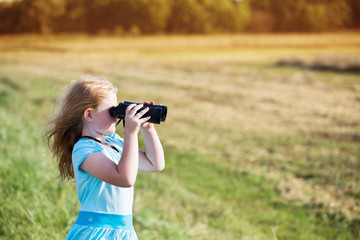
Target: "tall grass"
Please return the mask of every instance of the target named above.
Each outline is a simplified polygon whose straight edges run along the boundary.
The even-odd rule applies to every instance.
[[[359,179],[358,175],[360,154],[358,146],[359,126],[359,91],[358,74],[317,72],[290,67],[279,67],[271,64],[286,53],[304,52],[303,57],[315,57],[325,51],[327,37],[320,36],[318,50],[309,50],[300,40],[298,45],[283,47],[277,41],[286,42],[295,36],[269,37],[266,45],[276,46],[278,50],[236,47],[229,41],[215,48],[219,37],[207,37],[202,52],[197,48],[187,48],[185,44],[194,44],[194,38],[159,37],[127,40],[113,39],[89,39],[79,36],[69,40],[65,37],[34,40],[30,37],[20,37],[16,40],[0,38],[2,48],[0,56],[0,196],[0,239],[63,239],[76,218],[79,205],[74,182],[61,182],[56,178],[58,173],[41,135],[51,115],[56,98],[61,95],[65,84],[83,74],[94,74],[107,77],[119,87],[119,100],[154,100],[169,107],[168,120],[157,127],[165,149],[167,165],[164,172],[157,174],[140,173],[135,187],[134,224],[140,239],[359,239]],[[359,38],[356,33],[348,43],[333,50],[347,52]],[[263,44],[265,39],[243,35],[243,39],[252,39],[256,46]],[[228,37],[241,42],[242,36]],[[251,57],[247,62],[244,55],[250,53]],[[266,51],[276,54],[269,58]],[[235,54],[225,49],[235,50]],[[122,136],[122,128],[117,130]],[[152,43],[158,44],[152,49]],[[181,54],[182,48],[187,54]]]

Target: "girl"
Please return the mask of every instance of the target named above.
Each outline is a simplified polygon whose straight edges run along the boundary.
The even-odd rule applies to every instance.
[[[157,172],[163,170],[165,165],[163,149],[153,124],[146,122],[150,119],[141,117],[148,111],[148,107],[137,114],[137,112],[143,105],[132,104],[127,107],[125,119],[125,131],[123,139],[115,133],[116,119],[110,116],[109,109],[118,104],[116,93],[117,89],[109,81],[92,77],[82,77],[73,82],[61,102],[61,107],[59,113],[50,123],[45,136],[57,161],[61,179],[71,179],[75,177],[77,192],[81,205],[77,220],[67,235],[67,239],[138,239],[133,227],[132,220],[133,188],[138,171]],[[140,128],[145,144],[145,152],[138,149],[138,134]]]

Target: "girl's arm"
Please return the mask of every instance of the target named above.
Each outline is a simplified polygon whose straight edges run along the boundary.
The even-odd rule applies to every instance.
[[[165,167],[165,161],[163,148],[159,138],[155,129],[151,123],[144,123],[141,128],[141,130],[145,145],[145,152],[140,150],[139,151],[139,170],[149,172],[157,172],[162,171]]]
[[[148,110],[147,108],[136,114],[136,112],[143,106],[133,104],[128,106],[126,113],[126,117],[125,132],[123,150],[120,162],[116,164],[100,152],[96,152],[88,156],[83,162],[80,167],[82,170],[87,172],[99,179],[108,183],[121,187],[129,187],[134,186],[139,166],[138,132],[141,124],[147,121],[149,117],[145,118],[141,118]]]

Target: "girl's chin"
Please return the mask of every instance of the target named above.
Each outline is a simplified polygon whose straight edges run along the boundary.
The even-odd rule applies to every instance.
[[[107,132],[106,135],[114,134],[115,132],[115,127],[114,129]]]
[[[116,132],[116,128],[114,124],[114,127],[111,128],[111,133],[109,134],[114,134]]]
[[[114,134],[116,132],[116,128],[114,127],[115,128],[108,129],[108,130],[103,132],[103,135],[107,135]]]

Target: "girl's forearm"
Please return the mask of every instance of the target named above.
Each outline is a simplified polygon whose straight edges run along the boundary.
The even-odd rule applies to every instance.
[[[123,150],[121,158],[119,163],[117,166],[117,170],[123,181],[125,181],[130,186],[134,186],[137,175],[139,162],[138,143],[138,138],[137,133],[133,133],[127,134],[125,132]]]
[[[154,127],[153,127],[149,129],[143,129],[141,130],[144,141],[145,147],[145,154],[148,159],[156,170],[160,171],[165,168],[165,161],[163,148],[157,133]]]

